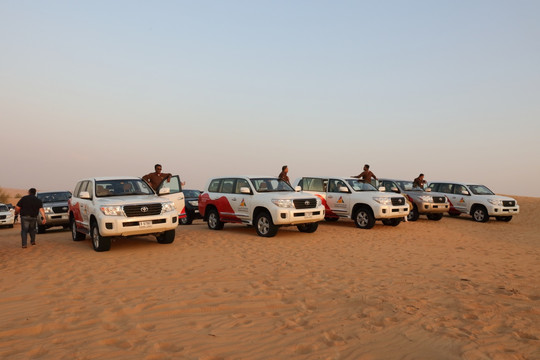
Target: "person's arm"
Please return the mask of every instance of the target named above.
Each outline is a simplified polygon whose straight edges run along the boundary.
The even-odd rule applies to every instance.
[[[41,214],[42,218],[42,224],[45,224],[46,222],[46,216],[43,208],[41,207],[39,210]]]
[[[149,184],[150,184],[150,174],[146,174],[148,175],[144,175],[142,178],[143,180]]]
[[[19,206],[15,206],[15,215],[18,215],[20,212],[21,208]]]
[[[172,177],[172,174],[170,173],[165,174],[167,175],[167,180],[166,178],[167,182],[171,182],[170,181]]]
[[[375,176],[376,175],[372,173],[372,177],[376,180],[377,180],[379,179]]]

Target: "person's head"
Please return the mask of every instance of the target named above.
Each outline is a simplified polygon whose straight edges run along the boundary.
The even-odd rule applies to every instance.
[[[162,165],[160,164],[156,164],[154,167],[156,172],[159,173],[161,173],[162,169]]]
[[[365,171],[369,170],[370,166],[367,164],[364,165],[364,169]]]
[[[36,195],[36,189],[34,188],[30,188],[28,191],[29,194],[32,195]]]
[[[283,172],[287,173],[288,171],[288,166],[287,165],[283,165],[282,168],[282,172]]]
[[[423,180],[424,176],[424,175],[422,172],[419,176],[419,179],[422,180]]]

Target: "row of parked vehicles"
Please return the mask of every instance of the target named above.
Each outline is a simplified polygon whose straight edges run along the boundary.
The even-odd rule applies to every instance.
[[[296,226],[299,231],[309,233],[316,231],[320,221],[332,222],[341,219],[352,219],[358,228],[371,229],[378,220],[389,226],[398,226],[403,220],[416,221],[422,214],[432,221],[439,221],[445,212],[453,216],[468,214],[477,222],[487,222],[490,217],[507,222],[520,210],[515,199],[496,195],[483,185],[453,182],[432,182],[424,189],[413,187],[413,182],[393,179],[379,179],[376,183],[368,184],[351,177],[309,176],[299,178],[291,185],[275,177],[263,176],[235,176],[210,178],[203,191],[182,189],[180,178],[176,175],[160,184],[155,192],[143,179],[136,177],[100,177],[84,179],[77,183],[73,192],[66,191],[38,193],[38,197],[42,200],[47,220],[45,225],[38,225],[38,232],[44,232],[47,227],[58,226],[70,228],[74,242],[84,240],[89,234],[95,251],[108,251],[111,246],[111,239],[119,236],[154,235],[159,243],[173,243],[178,224],[188,225],[196,218],[204,219],[211,230],[221,230],[227,222],[253,226],[258,236],[269,237],[275,236],[281,226]],[[0,211],[0,226],[5,219]]]

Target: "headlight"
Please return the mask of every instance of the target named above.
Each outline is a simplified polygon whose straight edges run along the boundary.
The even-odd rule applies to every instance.
[[[293,208],[294,206],[293,201],[289,199],[272,199],[272,201],[276,206],[280,207],[289,208]]]
[[[48,214],[53,213],[52,207],[44,207],[44,212]]]
[[[318,197],[316,197],[316,207],[318,207],[322,205],[322,200]]]
[[[488,202],[492,204],[493,205],[498,206],[502,206],[502,200],[492,199],[488,199]]]
[[[198,205],[198,201],[196,200],[191,200],[193,201],[188,201],[188,203],[192,206],[197,207]]]
[[[111,216],[124,216],[123,206],[105,206],[103,207],[100,208],[100,209],[104,215]]]
[[[373,200],[383,205],[391,205],[391,198],[389,197],[373,197]]]
[[[419,197],[423,202],[432,203],[433,201],[433,197],[428,195],[424,195]]]
[[[167,202],[162,205],[162,213],[176,210],[173,202]]]

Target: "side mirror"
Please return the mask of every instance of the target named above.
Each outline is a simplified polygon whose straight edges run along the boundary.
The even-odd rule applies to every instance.
[[[347,187],[343,186],[339,187],[339,192],[344,193],[348,193],[349,191]]]
[[[302,187],[301,186],[297,186],[294,188],[295,192],[301,192],[302,191]]]
[[[90,193],[88,191],[84,191],[82,192],[81,192],[79,197],[82,199],[91,199]]]
[[[399,193],[399,191],[397,187],[392,187],[391,190],[392,192]]]
[[[159,190],[159,195],[165,195],[170,193],[170,188],[164,187]]]
[[[467,195],[468,197],[469,193],[469,192],[465,190],[463,190],[462,193],[463,195]]]
[[[249,187],[241,187],[240,190],[241,193],[244,194],[251,194],[251,191]]]
[[[378,188],[378,191],[383,192],[387,191],[385,190],[387,189],[383,186],[382,186]]]
[[[432,190],[432,189],[428,187],[429,188],[424,189],[424,191],[429,192],[433,191]]]

